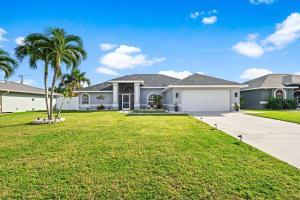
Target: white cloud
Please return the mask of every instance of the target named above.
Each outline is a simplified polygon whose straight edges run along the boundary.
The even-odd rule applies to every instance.
[[[4,29],[0,28],[0,43],[6,41],[7,41],[9,40],[4,37],[4,36],[6,33],[6,31]]]
[[[204,24],[208,24],[206,25],[211,24],[212,24],[216,23],[218,18],[215,16],[211,16],[209,17],[203,17],[202,22]]]
[[[295,72],[297,73],[293,73],[296,75],[300,75],[300,72]]]
[[[192,73],[188,71],[183,71],[179,72],[181,71],[178,72],[171,70],[167,71],[160,71],[159,74],[161,74],[173,77],[180,79],[186,78],[187,77],[191,75],[192,75]]]
[[[251,41],[255,41],[258,37],[258,34],[256,33],[251,33],[253,34],[248,34],[247,36],[247,40]]]
[[[23,45],[24,43],[24,39],[26,39],[22,36],[15,38],[15,43],[18,45]]]
[[[199,17],[200,13],[197,11],[195,12],[194,12],[190,14],[190,18],[195,19],[197,19]]]
[[[38,83],[34,80],[32,79],[25,79],[23,82],[23,84],[33,86],[34,86]],[[19,82],[20,82],[20,81],[19,80]]]
[[[101,51],[108,51],[114,49],[117,45],[109,43],[102,43],[98,46],[100,46]]]
[[[104,67],[100,67],[96,69],[97,72],[102,74],[116,76],[120,74],[115,71]]]
[[[272,74],[273,72],[267,69],[259,68],[252,68],[245,70],[240,77],[242,79],[254,79],[268,74]]]
[[[271,50],[276,49],[280,49],[285,47],[296,40],[300,37],[300,13],[292,13],[281,23],[276,24],[276,30],[273,34],[269,35],[266,39],[262,41],[263,44],[267,46],[267,48]]]
[[[271,4],[275,2],[275,0],[249,0],[250,3],[253,4],[257,5],[262,4]]]
[[[120,45],[115,51],[115,52],[125,54],[140,53],[141,51],[141,49],[137,47],[124,45]]]
[[[155,64],[161,62],[165,60],[165,58],[148,58],[148,56],[144,54],[141,54],[141,49],[137,47],[124,45],[120,45],[119,47],[112,52],[106,54],[102,57],[100,59],[100,63],[104,66],[113,69],[125,69],[134,68],[138,66],[147,66]]]
[[[217,13],[219,12],[215,9],[210,10],[208,11],[208,15],[218,14]]]
[[[244,42],[240,42],[233,46],[232,49],[237,53],[241,55],[247,56],[253,58],[262,57],[260,56],[264,55],[264,50],[259,44],[254,41],[248,41]]]
[[[247,38],[247,42],[240,42],[233,46],[233,50],[242,55],[253,57],[259,57],[263,55],[267,51],[272,51],[285,48],[290,44],[300,38],[300,13],[292,13],[281,23],[276,24],[276,28],[275,32],[271,34],[264,39],[259,42],[255,42],[258,36],[257,34],[249,34]]]

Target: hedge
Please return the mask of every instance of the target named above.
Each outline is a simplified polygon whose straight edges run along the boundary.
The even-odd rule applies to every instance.
[[[271,109],[275,109],[273,110],[280,109],[296,109],[298,107],[298,103],[296,99],[288,99],[274,98],[270,98],[268,101],[268,108]]]

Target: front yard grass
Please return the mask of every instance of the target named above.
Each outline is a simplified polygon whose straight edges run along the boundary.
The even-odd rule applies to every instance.
[[[294,111],[296,110],[290,111],[286,111],[282,110],[278,111],[272,110],[256,110],[255,112],[251,111],[247,113],[247,112],[245,113],[250,114],[256,116],[268,118],[280,120],[290,122],[296,123],[300,124],[300,111]]]
[[[106,199],[300,199],[300,171],[293,167],[243,143],[189,116],[129,116],[116,112],[69,112],[62,115],[67,119],[62,124],[33,126],[28,124],[37,117],[45,117],[41,112],[0,115],[0,198],[27,199],[57,199],[61,198],[74,199],[93,199],[97,198]]]

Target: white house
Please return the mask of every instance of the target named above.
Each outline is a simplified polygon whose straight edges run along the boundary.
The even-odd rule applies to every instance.
[[[15,112],[22,112],[31,111],[46,110],[45,98],[44,93],[44,89],[39,88],[23,84],[10,81],[0,81],[0,113]],[[54,106],[55,105],[58,94],[55,94],[54,102]]]
[[[160,97],[162,106],[166,109],[173,110],[177,107],[179,111],[186,111],[190,112],[199,111],[235,111],[235,105],[240,105],[240,88],[245,87],[245,85],[238,83],[217,78],[199,74],[194,74],[181,80],[168,76],[157,74],[135,74],[124,76],[78,90],[79,102],[78,109],[83,110],[93,110],[97,109],[97,106],[102,105],[107,109],[128,110],[154,107],[156,97]]]

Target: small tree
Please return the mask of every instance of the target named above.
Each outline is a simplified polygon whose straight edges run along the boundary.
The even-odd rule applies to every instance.
[[[74,90],[76,90],[80,88],[84,83],[88,83],[86,84],[90,85],[90,81],[89,79],[85,77],[85,72],[81,73],[79,69],[75,68],[74,68],[71,73],[72,74],[66,74],[62,75],[60,83],[59,82],[58,87],[55,88],[55,91],[60,93],[63,94],[63,100],[59,110],[55,118],[57,119],[60,115],[62,108],[63,105],[66,98],[70,98],[76,96],[76,95],[74,92]]]
[[[100,95],[95,98],[98,99],[100,102],[100,104],[102,100],[103,101],[105,98],[105,96],[104,95]],[[100,110],[104,109],[104,106],[101,104],[98,106],[97,105],[97,109]]]
[[[156,109],[161,109],[162,107],[162,96],[160,95],[154,95],[153,101],[154,105],[158,108]]]
[[[58,119],[60,116],[63,105],[66,98],[69,98],[73,96],[73,91],[71,87],[69,86],[64,87],[66,88],[61,88],[61,90],[60,91],[63,96],[63,99],[57,114],[55,117],[55,119]]]

